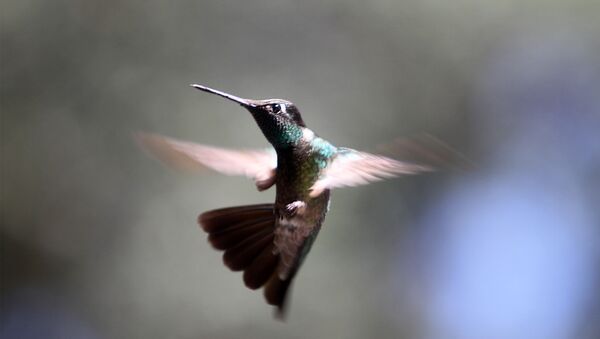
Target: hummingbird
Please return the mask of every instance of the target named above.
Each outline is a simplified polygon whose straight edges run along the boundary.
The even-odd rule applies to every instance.
[[[308,128],[295,104],[284,99],[246,99],[201,85],[191,84],[196,89],[219,96],[239,104],[249,112],[272,147],[268,149],[246,150],[235,150],[187,142],[154,134],[140,133],[137,137],[142,146],[160,160],[181,169],[209,169],[228,175],[241,175],[253,179],[258,190],[263,191],[275,186],[276,194],[274,203],[255,204],[217,209],[199,214],[198,222],[203,230],[208,233],[208,240],[215,249],[224,251],[223,262],[232,271],[243,271],[243,281],[249,289],[264,288],[264,296],[267,303],[274,306],[276,317],[283,318],[286,308],[286,301],[293,281],[317,237],[329,208],[331,190],[338,187],[362,185],[388,178],[431,171],[431,166],[398,160],[349,148],[335,146]]]

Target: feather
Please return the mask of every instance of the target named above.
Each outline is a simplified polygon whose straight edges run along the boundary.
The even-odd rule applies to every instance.
[[[226,266],[234,271],[238,271],[247,268],[262,251],[264,249],[273,243],[273,234],[272,229],[266,228],[265,229],[247,238],[238,244],[226,250],[223,256],[223,260]]]
[[[226,230],[226,229],[248,220],[253,220],[263,218],[269,218],[274,216],[274,207],[272,203],[268,203],[264,204],[260,204],[223,208],[209,211],[201,214],[198,219],[199,223],[206,232],[213,233]]]
[[[437,169],[469,170],[475,167],[474,163],[462,154],[445,143],[433,136],[428,134],[415,135],[417,136],[397,138],[390,143],[379,145],[376,150],[393,158],[401,159],[413,163],[426,164]]]
[[[221,250],[229,249],[237,245],[243,241],[258,234],[263,234],[265,231],[272,234],[274,225],[273,218],[263,218],[259,219],[253,219],[245,221],[226,230],[219,232],[209,234],[208,240],[214,248]]]
[[[282,319],[285,317],[287,296],[289,288],[292,282],[292,278],[282,280],[275,274],[270,278],[265,287],[264,292],[265,299],[266,299],[268,304],[273,305],[277,307],[276,316],[277,318]]]
[[[210,169],[228,175],[242,175],[254,179],[259,190],[264,190],[270,187],[274,182],[275,171],[277,163],[275,150],[236,150],[221,148],[182,141],[154,134],[140,132],[135,135],[136,140],[148,153],[164,163],[179,170],[203,170]]]
[[[216,249],[225,250],[223,260],[226,266],[235,271],[244,270],[243,279],[246,286],[252,289],[256,289],[264,285],[270,277],[274,275],[280,260],[280,256],[274,253],[274,244],[275,216],[273,212],[274,204],[258,204],[253,205],[224,208],[206,212],[200,215],[198,220],[203,229],[209,234],[208,240]]]
[[[414,174],[433,170],[432,167],[400,161],[379,155],[362,152],[347,148],[339,148],[337,153],[311,188],[311,197],[315,197],[321,194],[324,190],[338,187],[355,186],[362,185],[381,180],[402,175]]]
[[[243,279],[246,286],[251,289],[256,289],[264,285],[270,277],[275,274],[279,260],[279,256],[273,253],[273,246],[272,242],[269,246],[265,247],[258,257],[255,258],[250,266],[244,271]]]

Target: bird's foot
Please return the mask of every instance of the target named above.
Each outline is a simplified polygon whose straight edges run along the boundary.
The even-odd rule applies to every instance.
[[[306,203],[302,201],[295,201],[285,206],[286,207],[286,211],[289,216],[292,217],[298,214],[303,214],[306,208]]]

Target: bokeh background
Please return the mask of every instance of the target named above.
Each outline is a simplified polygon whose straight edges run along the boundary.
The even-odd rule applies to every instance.
[[[584,339],[600,337],[600,38],[600,4],[595,1],[496,0],[316,1],[135,1],[2,0],[1,11],[1,296],[0,337],[5,338],[484,338]],[[131,139],[134,131],[149,131],[203,143],[232,147],[263,147],[268,145],[249,115],[235,104],[188,88],[195,81],[245,97],[282,97],[297,103],[308,125],[335,144],[370,150],[397,137],[431,133],[468,157],[476,165],[469,171],[448,171],[335,191],[329,217],[293,287],[288,322],[275,321],[261,294],[244,288],[239,274],[230,273],[194,221],[199,213],[216,207],[273,201],[273,191],[258,194],[249,180],[213,174],[189,175],[175,172],[146,157]]]

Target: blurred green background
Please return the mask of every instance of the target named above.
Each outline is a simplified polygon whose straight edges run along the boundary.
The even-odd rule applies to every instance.
[[[600,334],[600,242],[598,202],[600,183],[600,4],[596,1],[415,1],[134,1],[3,0],[1,7],[1,299],[0,334],[5,338],[597,338]],[[263,147],[268,145],[248,113],[230,102],[195,91],[187,86],[196,82],[249,98],[285,98],[297,104],[308,126],[332,143],[369,151],[397,137],[431,133],[459,150],[478,165],[471,172],[445,172],[334,191],[331,212],[294,285],[288,322],[274,321],[261,293],[244,288],[240,274],[230,273],[196,224],[197,214],[213,208],[272,201],[274,192],[257,193],[251,181],[214,174],[188,175],[171,171],[145,156],[131,139],[134,131],[151,131],[190,141],[229,147]]]

